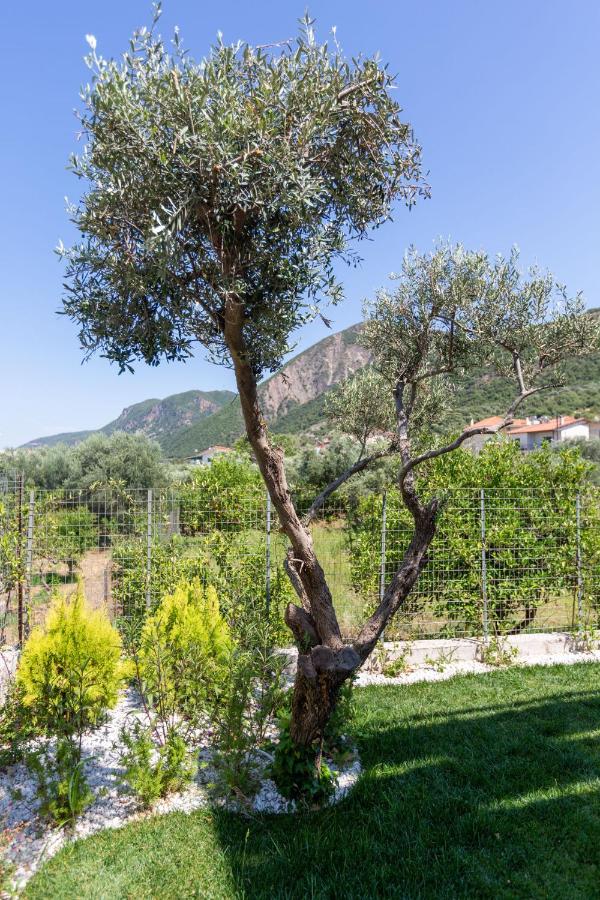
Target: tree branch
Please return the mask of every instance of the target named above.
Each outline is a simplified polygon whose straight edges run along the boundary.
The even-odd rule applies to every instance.
[[[483,434],[495,435],[512,424],[514,414],[519,405],[527,398],[545,389],[545,385],[540,387],[526,389],[520,394],[511,405],[500,425],[496,427],[484,426],[467,429],[452,442],[441,447],[430,450],[408,460],[403,466],[400,473],[400,480],[418,465],[422,463],[453,451],[459,447],[471,437]]]
[[[308,525],[314,519],[317,512],[334,492],[354,475],[362,471],[374,462],[393,454],[398,450],[397,446],[393,442],[388,448],[374,453],[367,457],[361,458],[339,476],[327,485],[327,486],[315,499],[307,512],[303,518],[303,524]]]
[[[366,87],[380,80],[381,74],[378,75],[366,80],[347,86],[338,93],[337,98],[337,102],[339,103],[349,96]]]

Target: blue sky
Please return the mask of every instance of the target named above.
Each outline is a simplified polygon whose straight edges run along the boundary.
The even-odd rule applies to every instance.
[[[376,0],[369,4],[352,0],[313,0],[309,7],[323,38],[333,25],[347,54],[379,52],[398,76],[398,98],[423,147],[433,197],[409,212],[400,207],[394,220],[364,245],[361,269],[344,271],[347,301],[329,312],[336,330],[360,319],[361,301],[398,268],[403,251],[411,242],[426,250],[439,235],[495,253],[519,245],[525,265],[535,262],[551,269],[574,292],[582,289],[589,305],[600,305],[600,54],[600,4],[595,0],[419,0]],[[81,58],[87,49],[83,35],[93,33],[103,56],[120,55],[134,27],[150,20],[150,3],[145,0],[63,0],[59,5],[40,0],[22,3],[6,0],[0,13],[0,176],[2,184],[0,230],[0,446],[15,445],[42,434],[101,426],[133,402],[193,388],[233,387],[230,373],[198,358],[184,365],[166,365],[122,376],[102,358],[82,365],[75,327],[59,315],[62,269],[52,251],[60,238],[67,244],[75,238],[64,210],[64,196],[77,197],[78,186],[65,164],[76,145],[78,89],[88,75]],[[201,57],[219,29],[227,39],[266,43],[293,36],[304,3],[165,0],[161,31],[168,35],[176,23],[193,55]],[[300,349],[326,334],[315,322],[297,336]]]

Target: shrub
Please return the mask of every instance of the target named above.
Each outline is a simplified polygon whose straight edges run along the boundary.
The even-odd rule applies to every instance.
[[[322,761],[322,748],[317,745],[301,746],[292,740],[290,731],[291,713],[288,709],[279,714],[279,738],[275,748],[273,761],[268,770],[279,791],[286,799],[299,801],[306,805],[321,804],[331,796],[335,787],[335,777],[333,771]]]
[[[78,738],[80,748],[82,732],[100,724],[107,710],[115,704],[124,673],[121,661],[121,644],[119,634],[111,624],[105,612],[91,609],[86,603],[81,585],[70,599],[57,594],[53,598],[45,627],[34,630],[25,645],[17,672],[17,681],[22,691],[22,702],[30,712],[33,723],[47,734],[70,739]]]
[[[230,630],[220,611],[217,593],[212,586],[204,587],[199,579],[188,582],[181,582],[173,592],[164,596],[153,614],[146,620],[141,633],[139,649],[135,655],[136,668],[141,690],[163,723],[172,722],[178,714],[193,722],[219,694],[225,677],[232,643]]]
[[[137,639],[147,613],[146,598],[149,590],[152,601],[152,606],[178,582],[195,578],[205,579],[207,564],[201,553],[186,555],[189,546],[177,535],[166,541],[154,540],[150,549],[150,565],[148,581],[148,549],[145,542],[138,540],[121,540],[116,543],[113,550],[112,593],[116,605],[123,617],[123,627],[126,619],[131,627],[127,630],[132,632],[132,638]]]
[[[0,770],[23,760],[26,754],[30,741],[39,734],[32,721],[30,713],[24,706],[22,696],[22,690],[12,678],[7,687],[4,698],[0,707]]]
[[[422,489],[433,492],[452,490],[440,515],[430,553],[432,564],[423,571],[417,589],[410,595],[402,611],[406,620],[421,608],[444,621],[447,635],[465,630],[476,634],[482,626],[480,489],[485,489],[487,590],[489,625],[498,635],[516,633],[534,625],[538,608],[550,597],[573,590],[575,586],[576,530],[576,494],[581,491],[585,514],[581,546],[589,567],[599,559],[596,505],[585,501],[588,465],[575,450],[554,451],[545,447],[524,455],[513,442],[491,440],[477,456],[466,449],[433,461],[422,478]],[[382,497],[363,497],[351,515],[351,561],[353,585],[370,609],[377,603],[381,547]],[[388,491],[387,516],[386,572],[395,571],[411,539],[412,520],[396,489]],[[584,586],[592,604],[596,595],[593,584]],[[393,634],[400,623],[393,623],[387,632]]]
[[[84,506],[59,509],[55,511],[50,511],[45,518],[44,528],[41,537],[42,545],[39,549],[40,555],[46,557],[55,563],[62,562],[67,564],[70,576],[72,576],[82,557],[87,551],[98,547],[99,541],[99,534],[97,517]]]
[[[268,728],[285,701],[285,685],[283,675],[286,660],[285,656],[274,651],[271,644],[268,624],[258,621],[244,636],[244,644],[237,643],[230,654],[230,660],[221,700],[214,708],[212,719],[217,749],[212,759],[218,774],[218,787],[245,799],[254,792],[257,786],[257,758],[266,742]]]
[[[204,553],[210,561],[210,569],[206,577],[215,585],[222,600],[221,604],[223,613],[240,643],[244,643],[249,635],[248,646],[254,646],[254,633],[256,621],[265,621],[266,611],[266,549],[264,532],[248,531],[237,534],[226,534],[216,531],[204,538]],[[296,602],[297,598],[283,566],[273,559],[278,549],[274,545],[272,556],[270,590],[270,611],[269,618],[270,640],[280,645],[290,644],[290,633],[284,621],[284,610],[289,602]]]
[[[121,757],[121,764],[124,769],[122,779],[147,807],[160,798],[181,789],[194,777],[197,767],[193,754],[189,752],[185,741],[175,728],[168,728],[163,745],[156,749],[150,730],[136,723],[130,731],[123,729],[120,736],[125,749]]]
[[[258,468],[249,460],[235,454],[229,454],[215,457],[210,465],[198,466],[180,490],[180,516],[182,533],[186,535],[205,534],[214,530],[233,532],[264,525],[266,514],[266,500],[265,489]]]
[[[92,803],[93,795],[85,779],[83,765],[78,748],[70,739],[62,738],[57,741],[56,751],[53,756],[48,752],[30,753],[27,760],[29,767],[36,776],[38,783],[38,796],[40,800],[40,812],[51,818],[60,826],[73,822]]]

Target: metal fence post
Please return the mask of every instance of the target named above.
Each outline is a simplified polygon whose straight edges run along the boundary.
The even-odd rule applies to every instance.
[[[23,559],[23,486],[24,478],[23,474],[18,474],[16,481],[16,489],[17,547],[17,619],[18,641],[19,646],[23,646],[24,636],[24,628],[23,575],[24,576],[22,563]]]
[[[152,554],[152,528],[153,498],[153,492],[150,488],[147,493],[147,548],[146,571],[146,607],[149,611],[151,607],[151,576]]]
[[[31,600],[31,590],[33,555],[34,520],[35,506],[35,491],[30,489],[29,496],[28,523],[27,530],[26,555],[25,564],[25,588],[24,631],[24,637],[27,638],[30,630]]]
[[[386,562],[386,543],[387,521],[387,492],[384,490],[382,498],[382,512],[381,527],[380,550],[380,566],[379,589],[379,602],[381,603],[383,599],[385,590]],[[381,640],[385,642],[385,630],[382,631]]]
[[[270,613],[271,597],[271,498],[267,491],[266,500],[266,558],[265,562],[266,568],[266,579],[265,583],[266,597],[266,612],[268,617]]]
[[[581,498],[578,492],[576,498],[576,559],[577,581],[577,628],[581,632],[583,623],[583,588],[582,565],[581,538]]]
[[[487,644],[489,637],[488,600],[487,565],[486,538],[486,526],[485,493],[483,487],[480,493],[480,514],[481,536],[481,570],[482,614],[483,638]]]

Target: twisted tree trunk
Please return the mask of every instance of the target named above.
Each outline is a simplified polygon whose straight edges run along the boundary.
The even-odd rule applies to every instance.
[[[301,520],[291,498],[286,478],[281,450],[271,445],[258,400],[256,377],[249,362],[243,336],[242,305],[232,298],[228,301],[224,325],[224,335],[233,363],[247,435],[282,528],[290,542],[285,567],[302,605],[288,604],[285,620],[293,635],[299,653],[292,700],[291,737],[295,743],[307,747],[321,740],[338,699],[341,686],[354,674],[374,649],[388,621],[406,600],[427,560],[427,552],[434,535],[439,505],[437,499],[422,507],[416,495],[412,473],[401,482],[403,496],[415,522],[413,538],[395,575],[388,586],[378,607],[366,622],[354,643],[344,643],[325,575],[315,553],[312,536],[307,523]]]

